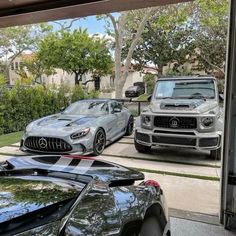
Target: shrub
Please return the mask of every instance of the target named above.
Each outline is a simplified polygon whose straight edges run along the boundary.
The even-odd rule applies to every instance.
[[[19,85],[15,85],[11,90],[3,89],[0,92],[0,134],[14,132],[24,130],[27,124],[34,120],[44,116],[52,114],[60,111],[60,108],[68,106],[70,102],[73,102],[81,99],[88,98],[92,98],[97,97],[97,93],[93,92],[89,94],[85,91],[78,85],[72,89],[68,87],[64,86],[57,89],[48,88],[41,85],[37,85],[33,87],[24,87]]]
[[[156,75],[150,74],[146,74],[143,79],[146,85],[146,93],[148,94],[152,94],[153,92],[156,80]]]

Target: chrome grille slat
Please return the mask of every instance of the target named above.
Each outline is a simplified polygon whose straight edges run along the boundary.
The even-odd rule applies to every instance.
[[[25,141],[25,146],[28,148],[33,149],[31,150],[50,152],[68,152],[72,150],[72,148],[70,144],[69,144],[65,141],[63,139],[50,137],[45,137],[29,136]],[[41,140],[42,138],[46,140],[47,144],[45,148],[40,147],[39,142],[40,138]]]

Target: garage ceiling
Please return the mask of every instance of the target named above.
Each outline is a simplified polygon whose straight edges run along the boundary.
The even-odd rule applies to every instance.
[[[185,2],[188,0],[78,0],[59,0],[55,1],[51,0],[8,0],[6,1],[0,1],[0,27],[6,27],[10,26],[28,24],[49,21],[70,18],[82,17],[92,15],[102,14],[104,13],[121,11],[148,7],[176,3]]]

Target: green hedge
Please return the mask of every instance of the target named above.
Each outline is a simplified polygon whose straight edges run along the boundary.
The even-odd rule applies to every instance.
[[[0,134],[9,133],[24,130],[27,124],[34,120],[44,116],[52,114],[60,111],[60,108],[68,106],[72,102],[82,99],[89,98],[94,98],[98,96],[97,92],[92,92],[89,94],[85,91],[79,86],[72,89],[68,87],[62,87],[58,89],[46,88],[40,85],[32,87],[28,87],[16,86],[12,89],[8,90],[3,87],[0,87]]]

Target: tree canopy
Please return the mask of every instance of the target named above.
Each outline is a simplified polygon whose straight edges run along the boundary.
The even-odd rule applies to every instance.
[[[97,36],[89,36],[86,30],[77,29],[71,32],[63,30],[57,32],[53,32],[48,35],[40,42],[38,51],[37,56],[44,64],[48,69],[52,68],[59,68],[71,74],[74,73],[75,75],[75,83],[77,84],[81,81],[83,75],[89,72],[94,76],[100,76],[106,74],[110,72],[113,64],[111,55],[109,50],[106,44],[106,40]]]
[[[36,50],[38,41],[46,34],[51,30],[51,26],[47,24],[43,23],[44,24],[30,25],[20,26],[5,28],[0,29],[0,59],[4,61],[3,65],[4,69],[4,73],[7,79],[9,79],[9,68],[13,60],[22,53],[27,50],[34,51]]]
[[[161,7],[158,10],[152,17],[150,17],[142,33],[142,39],[139,44],[136,45],[133,55],[133,59],[139,66],[141,68],[145,65],[151,65],[155,66],[159,73],[159,76],[163,71],[163,67],[169,63],[174,63],[175,65],[174,70],[178,70],[186,61],[191,63],[193,58],[197,59],[198,61],[199,70],[203,70],[207,73],[212,73],[217,71],[220,77],[224,77],[224,67],[226,55],[227,24],[228,22],[228,5],[227,0],[212,0],[208,1],[202,0],[197,0],[193,2]],[[128,23],[131,32],[135,30],[135,24],[132,19],[140,18],[139,13],[129,12]],[[127,40],[123,50],[123,59],[128,52],[132,40]],[[184,74],[187,71],[182,70]]]

